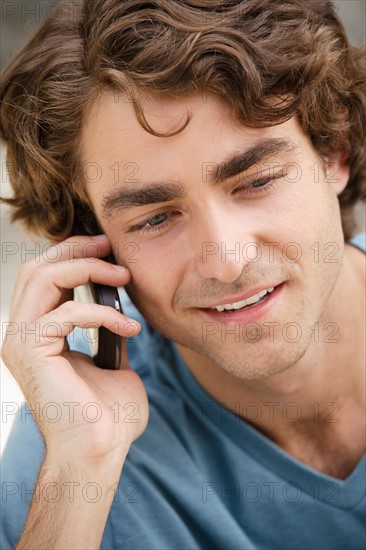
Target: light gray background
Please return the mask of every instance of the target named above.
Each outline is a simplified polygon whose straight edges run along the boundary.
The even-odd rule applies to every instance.
[[[1,17],[0,67],[3,68],[8,59],[13,56],[23,47],[39,25],[42,19],[56,17],[58,1],[26,1],[2,1],[0,5]],[[15,252],[12,256],[2,257],[1,262],[1,342],[3,337],[3,329],[8,319],[13,287],[20,264],[35,255],[32,251],[35,247],[19,226],[10,226],[8,218],[8,209],[1,204],[1,236],[2,248],[5,243],[14,243]],[[340,0],[334,3],[340,16],[343,21],[351,41],[355,45],[359,45],[365,38],[366,4],[364,0]],[[2,362],[1,367],[1,400],[2,404],[1,435],[0,447],[2,452],[12,424],[13,415],[5,415],[6,410],[15,410],[24,399],[17,385],[7,369]],[[1,196],[9,196],[11,192],[5,170],[4,148],[0,148],[1,173]],[[365,206],[358,206],[358,229],[365,231]],[[78,3],[73,0],[68,0],[68,9],[72,11],[72,5]],[[39,247],[45,245],[47,241],[39,241]]]

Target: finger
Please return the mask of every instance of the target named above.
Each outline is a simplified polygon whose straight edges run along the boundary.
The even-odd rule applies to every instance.
[[[129,270],[121,266],[116,266],[105,261],[95,258],[93,262],[83,259],[75,259],[72,265],[67,261],[57,263],[53,265],[49,264],[38,267],[27,282],[13,307],[11,317],[12,321],[23,321],[27,323],[33,322],[43,315],[54,309],[67,300],[72,300],[71,290],[90,281],[101,284],[117,287],[127,284],[131,276]]]
[[[51,312],[46,314],[36,321],[40,339],[45,338],[57,339],[66,337],[69,334],[77,327],[82,328],[98,328],[102,326],[111,331],[125,338],[136,335],[141,329],[141,325],[136,321],[119,312],[112,307],[98,304],[69,301],[62,304],[56,309]]]
[[[32,264],[51,263],[59,261],[71,260],[74,258],[78,258],[90,256],[95,256],[100,257],[110,252],[112,248],[112,244],[107,235],[102,234],[95,236],[75,235],[59,243],[52,243],[35,258],[26,263]]]
[[[50,348],[45,357],[56,356],[60,354],[64,349],[65,338],[77,327],[82,328],[98,328],[102,326],[111,331],[125,338],[136,335],[141,329],[141,325],[136,321],[120,313],[110,306],[105,306],[97,304],[69,301],[65,302],[56,309],[40,318],[35,322],[28,325],[23,324],[20,328],[20,334],[23,342],[25,337],[28,346],[34,349],[45,348]]]
[[[111,243],[105,235],[92,237],[86,236],[74,236],[59,243],[53,245],[42,251],[41,254],[30,260],[21,264],[18,273],[12,301],[14,305],[18,302],[19,296],[22,292],[23,287],[37,269],[43,265],[51,265],[63,261],[69,261],[71,265],[76,258],[90,258],[94,257],[101,258],[110,254],[112,247]]]

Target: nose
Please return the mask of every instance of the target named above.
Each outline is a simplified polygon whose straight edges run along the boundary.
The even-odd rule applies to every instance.
[[[250,237],[243,224],[243,219],[229,209],[219,208],[211,208],[201,212],[196,222],[192,227],[190,248],[193,253],[194,270],[203,278],[213,278],[223,283],[231,283],[239,277],[245,266],[250,260],[244,250],[249,242],[254,243],[254,238],[250,242]]]

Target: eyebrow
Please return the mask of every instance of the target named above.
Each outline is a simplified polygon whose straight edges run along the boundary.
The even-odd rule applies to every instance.
[[[102,200],[102,210],[101,214],[104,219],[108,220],[120,213],[127,210],[137,207],[167,202],[173,200],[182,199],[185,195],[184,187],[181,183],[173,181],[167,181],[165,182],[154,182],[146,183],[137,188],[121,187],[104,196]],[[206,164],[214,169],[207,175],[207,179],[210,185],[215,186],[232,177],[244,172],[257,163],[275,155],[293,151],[298,149],[298,145],[291,141],[284,138],[271,138],[262,140],[243,152],[237,152],[233,155],[219,164],[211,162]]]

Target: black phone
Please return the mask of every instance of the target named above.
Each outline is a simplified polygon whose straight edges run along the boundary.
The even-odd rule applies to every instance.
[[[95,365],[105,369],[118,370],[120,366],[122,357],[122,337],[109,330],[102,326],[98,328],[87,328],[88,338]],[[89,303],[95,303],[112,307],[123,314],[120,298],[117,288],[90,282],[74,289],[74,300]],[[81,223],[75,222],[73,231],[75,235],[91,235]],[[117,263],[112,252],[109,256],[102,258],[104,260],[115,264]]]
[[[109,330],[102,326],[98,328],[87,328],[88,339],[96,366],[107,369],[115,370],[119,369],[122,356],[122,337]],[[122,314],[122,308],[117,288],[90,282],[85,285],[74,288],[74,300],[84,302],[91,303],[90,302],[113,307]]]

